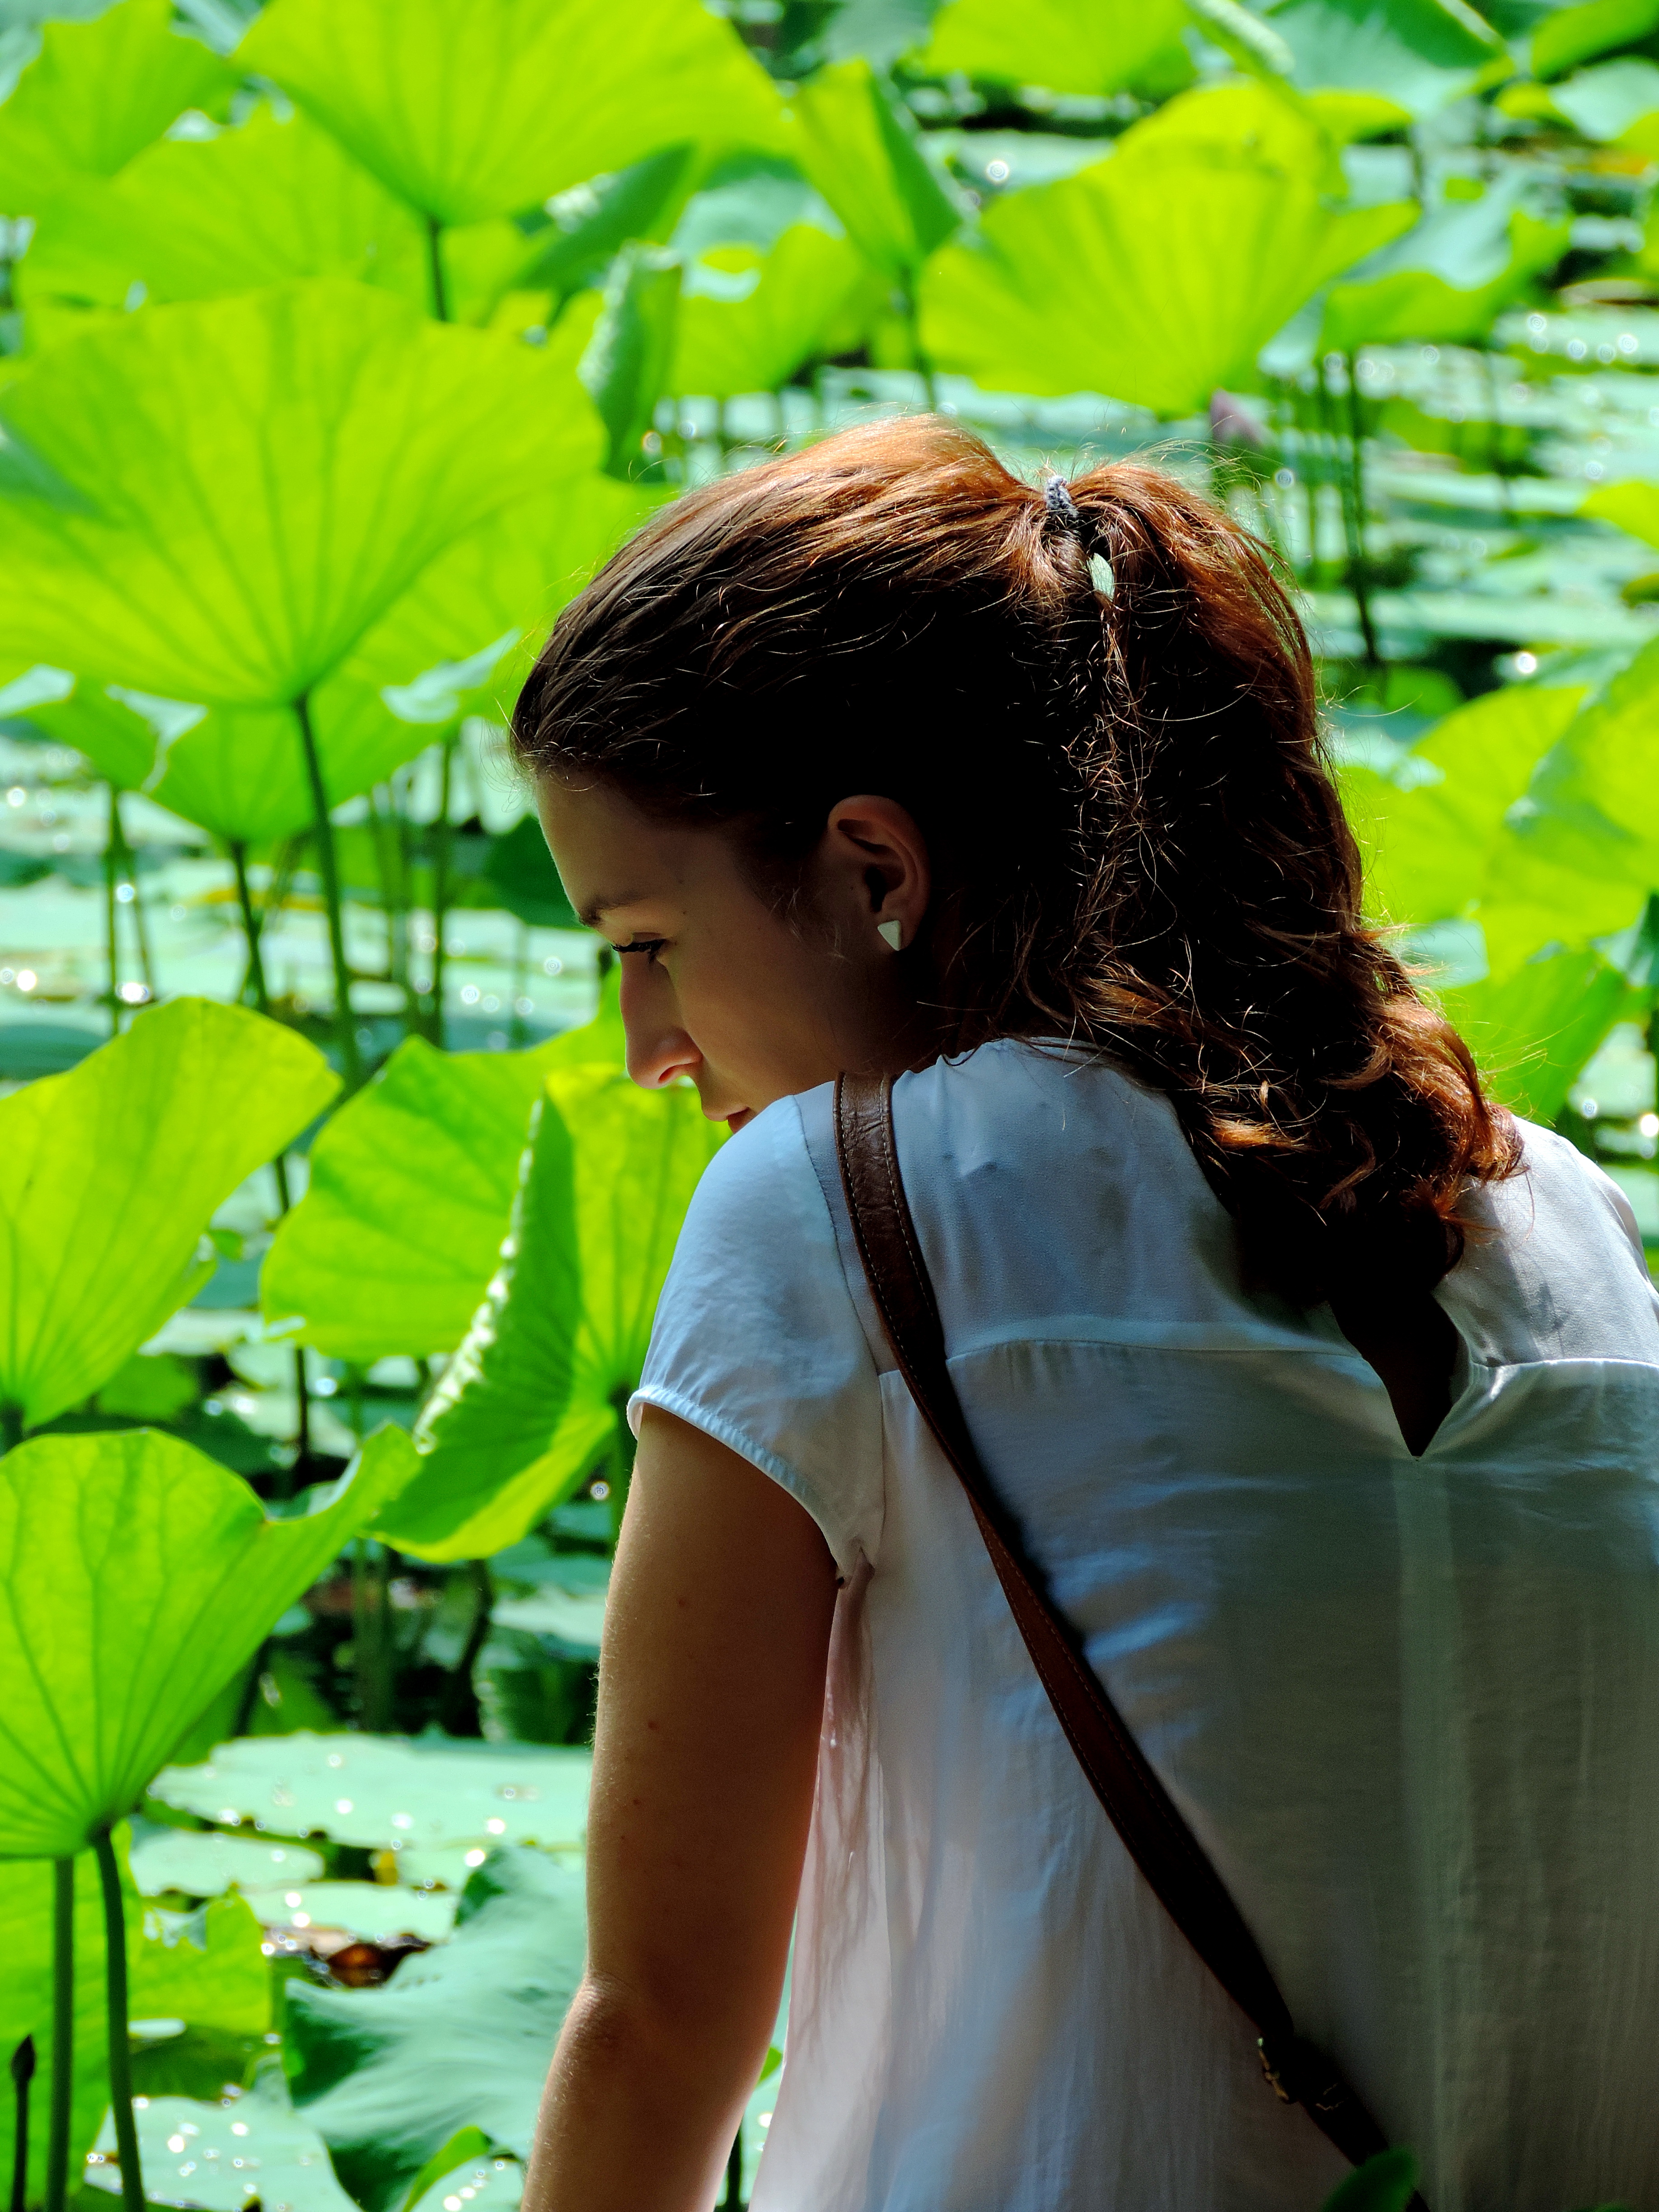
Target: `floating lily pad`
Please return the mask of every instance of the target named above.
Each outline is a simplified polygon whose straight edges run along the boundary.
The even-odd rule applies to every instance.
[[[495,1852],[466,1887],[451,1942],[404,1962],[392,1981],[380,1988],[342,1991],[289,1984],[288,2038],[295,2104],[328,2142],[342,2178],[368,2212],[392,2212],[427,2162],[462,2126],[475,2125],[501,2147],[527,2155],[550,2052],[580,1976],[586,1941],[582,1873],[529,1850]]]
[[[515,2160],[492,2157],[459,2166],[441,2178],[418,2198],[410,2212],[514,2212],[523,2196],[525,2168]]]
[[[452,1933],[457,1900],[448,1893],[417,1892],[404,1886],[364,1881],[316,1881],[301,1885],[244,1891],[245,1900],[264,1927],[336,1929],[373,1943],[406,1935],[432,1944],[445,1941]]]
[[[242,1740],[221,1746],[204,1766],[164,1769],[151,1790],[162,1802],[225,1823],[250,1819],[259,1828],[290,1835],[321,1834],[343,1843],[390,1848],[531,1843],[576,1848],[585,1838],[591,1753],[577,1748],[415,1742],[389,1736],[301,1735]]]
[[[562,1644],[596,1656],[600,1647],[606,1599],[602,1592],[571,1593],[550,1585],[531,1597],[498,1600],[491,1615],[495,1626],[556,1638]]]
[[[134,2101],[146,2200],[155,2203],[204,2209],[203,2212],[238,2212],[256,2200],[264,2212],[356,2212],[335,2177],[325,2144],[313,2125],[292,2109],[276,2069],[264,2070],[254,2092],[216,2104],[172,2095]],[[94,2186],[118,2195],[120,2189],[112,2121],[109,2119],[88,2160],[84,2179]]]
[[[220,1894],[235,1886],[247,1891],[276,1883],[316,1882],[325,1872],[325,1861],[317,1853],[297,1844],[272,1844],[251,1837],[228,1836],[216,1832],[155,1828],[133,1844],[131,1863],[134,1882],[143,1895],[174,1892],[199,1899]]]

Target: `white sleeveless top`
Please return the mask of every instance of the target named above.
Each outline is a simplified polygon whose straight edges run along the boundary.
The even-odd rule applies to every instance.
[[[1394,2140],[1418,2150],[1431,2212],[1554,2212],[1611,2199],[1659,2206],[1659,1316],[1627,1204],[1609,1179],[1553,1133],[1526,1128],[1527,1171],[1473,1204],[1489,1227],[1438,1292],[1463,1341],[1451,1413],[1420,1461],[1404,1449],[1384,1386],[1322,1309],[1305,1316],[1242,1289],[1233,1232],[1163,1100],[1099,1066],[1006,1041],[898,1082],[895,1104],[902,1166],[941,1308],[952,1371],[985,1462],[1127,1721],[1229,1885],[1304,2029],[1337,2057]],[[716,1157],[694,1200],[665,1291],[640,1395],[722,1440],[787,1488],[820,1526],[842,1571],[815,1814],[798,1926],[786,2060],[754,2212],[1312,2212],[1347,2168],[1307,2120],[1264,2087],[1248,2028],[1152,1899],[1088,1789],[1035,1675],[960,1492],[892,1367],[846,1230],[826,1089],[774,1104]]]

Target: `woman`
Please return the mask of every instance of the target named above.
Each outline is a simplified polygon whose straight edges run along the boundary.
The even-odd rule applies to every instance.
[[[528,2201],[537,2212],[695,2212],[713,2203],[732,2131],[769,2045],[794,1928],[787,2057],[753,2203],[763,2212],[1285,2212],[1317,2206],[1346,2167],[1304,2112],[1267,2094],[1245,2023],[1172,1923],[1101,1812],[1028,1658],[963,1498],[896,1370],[860,1269],[836,1169],[830,1083],[843,1070],[893,1074],[898,1152],[967,1421],[1002,1500],[1133,1732],[1235,1899],[1304,2031],[1341,2065],[1392,2141],[1416,2148],[1433,2212],[1551,2212],[1607,2197],[1659,2203],[1659,1587],[1655,1565],[1659,1316],[1626,1203],[1570,1146],[1488,1103],[1465,1048],[1359,916],[1359,862],[1316,733],[1313,675],[1297,621],[1253,541],[1169,479],[1127,465],[1033,491],[960,428],[929,420],[866,428],[685,496],[623,550],[560,620],[516,712],[516,740],[573,904],[621,953],[630,1073],[647,1087],[687,1079],[738,1134],[707,1173],[683,1231],[635,1409],[640,1446],[607,1616],[590,1832],[591,1958],[553,2063]]]

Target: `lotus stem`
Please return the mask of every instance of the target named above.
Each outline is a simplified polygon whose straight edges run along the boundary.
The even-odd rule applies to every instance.
[[[431,311],[434,318],[442,323],[450,320],[442,256],[442,226],[436,218],[428,216],[426,222]]]
[[[938,412],[939,396],[934,369],[921,341],[919,313],[913,290],[908,287],[903,296],[903,317],[908,329],[914,362],[921,380],[928,412]]]
[[[64,2212],[67,2193],[74,2073],[74,1935],[75,1868],[72,1856],[53,1861],[52,2036],[45,2212]]]
[[[126,1936],[119,1870],[108,1828],[96,1832],[93,1844],[102,1888],[106,1941],[106,1978],[108,2019],[108,2075],[120,2173],[124,2212],[146,2212],[132,2097],[128,2019]]]
[[[430,1026],[431,1041],[441,1050],[447,1048],[444,996],[447,915],[452,836],[450,818],[454,758],[459,739],[453,732],[441,742],[439,810],[432,829],[432,883],[434,949],[432,952]]]
[[[246,869],[246,845],[243,840],[228,841],[234,867],[247,957],[247,973],[243,992],[251,983],[258,1012],[270,1018],[270,1006],[260,945],[262,920],[254,908]]]
[[[363,1075],[350,998],[350,980],[346,955],[337,847],[307,696],[303,692],[295,700],[293,709],[299,729],[313,801],[314,833],[324,892],[336,990],[336,1034],[348,1091],[361,1088]]]
[[[112,783],[110,787],[110,833],[119,877],[124,877],[131,890],[133,921],[142,975],[151,1002],[156,998],[155,974],[143,908],[136,857],[126,835],[121,811],[119,791]]]
[[[0,1457],[21,1442],[23,1425],[21,1407],[12,1402],[0,1402]]]
[[[119,993],[119,957],[117,929],[118,902],[117,898],[116,855],[112,832],[107,832],[103,858],[106,927],[111,1033],[112,1037],[120,1034],[123,1004]]]
[[[398,802],[393,786],[384,787],[386,807],[382,811],[380,787],[372,787],[367,799],[374,839],[382,904],[387,923],[387,962],[389,978],[402,994],[404,1034],[411,1033],[415,1026],[415,1000],[410,982],[408,954],[409,902],[406,858],[399,830]]]
[[[479,1558],[466,1563],[465,1571],[475,1587],[476,1604],[473,1620],[462,1652],[441,1695],[439,1715],[440,1723],[451,1735],[471,1735],[477,1729],[477,1700],[472,1681],[472,1672],[489,1634],[493,1612],[493,1589],[487,1561]]]
[[[13,2170],[10,2196],[10,2212],[25,2212],[27,2179],[30,2087],[35,2071],[36,2056],[32,2036],[26,2036],[14,2051],[9,2066],[15,2087],[15,2124]]]

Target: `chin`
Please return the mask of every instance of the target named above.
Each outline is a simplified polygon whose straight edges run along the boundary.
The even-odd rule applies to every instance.
[[[709,1118],[725,1120],[731,1133],[734,1133],[755,1118],[755,1109],[740,1108],[725,1115],[713,1115]]]

